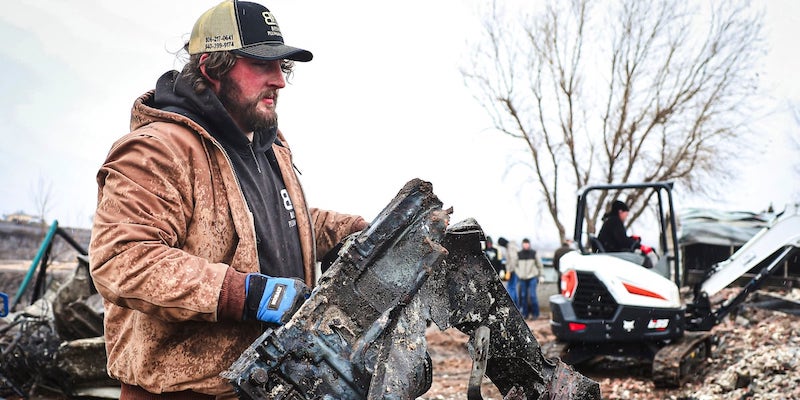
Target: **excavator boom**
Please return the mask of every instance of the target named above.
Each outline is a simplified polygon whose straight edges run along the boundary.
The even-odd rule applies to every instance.
[[[795,204],[788,207],[765,227],[755,235],[728,259],[715,265],[710,271],[707,278],[702,283],[700,291],[710,297],[726,287],[763,261],[768,260],[771,256],[787,253],[786,249],[792,248],[796,249],[800,248],[800,204]]]
[[[788,207],[730,257],[711,268],[703,281],[695,287],[693,299],[687,306],[687,330],[696,331],[708,331],[723,320],[728,313],[744,301],[753,291],[757,290],[776,269],[782,263],[800,251],[800,205],[796,204]],[[738,293],[716,309],[712,308],[709,298],[748,272],[759,265],[764,266]]]

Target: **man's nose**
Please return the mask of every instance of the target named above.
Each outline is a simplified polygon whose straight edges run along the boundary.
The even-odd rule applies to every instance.
[[[279,69],[277,73],[274,73],[270,75],[270,77],[269,84],[274,87],[279,88],[283,88],[287,85],[286,84],[285,74]]]
[[[276,63],[267,73],[267,82],[269,86],[276,88],[284,88],[286,85],[286,78],[284,73],[280,66],[280,63]]]

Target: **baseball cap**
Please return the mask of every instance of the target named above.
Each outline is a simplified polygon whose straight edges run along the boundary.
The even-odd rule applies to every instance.
[[[231,51],[242,56],[263,60],[274,60],[287,59],[295,61],[307,62],[313,58],[313,54],[306,50],[285,45],[284,40],[277,22],[273,14],[264,6],[258,3],[232,0],[226,0],[205,12],[195,23],[189,41],[188,52],[193,55],[202,53],[222,51]]]

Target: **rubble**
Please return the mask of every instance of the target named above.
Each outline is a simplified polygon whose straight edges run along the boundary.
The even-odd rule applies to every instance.
[[[698,373],[696,378],[677,389],[656,389],[645,372],[647,366],[627,364],[615,370],[603,370],[608,364],[599,365],[591,370],[578,370],[601,384],[601,395],[606,399],[665,399],[688,400],[733,399],[779,399],[800,398],[800,365],[797,361],[800,354],[800,316],[754,307],[753,303],[745,302],[739,313],[711,330],[717,336],[717,343],[712,350],[712,356]],[[793,289],[782,294],[785,298],[800,299],[800,289]],[[730,293],[738,289],[727,289],[722,293]],[[542,343],[552,338],[541,338]]]

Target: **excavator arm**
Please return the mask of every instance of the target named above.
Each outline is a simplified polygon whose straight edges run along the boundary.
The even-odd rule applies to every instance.
[[[705,279],[695,287],[693,302],[687,305],[687,330],[709,330],[723,319],[733,309],[744,301],[749,294],[758,289],[775,270],[785,261],[800,251],[800,203],[789,206],[745,244],[728,259],[713,266],[707,274]],[[729,299],[714,311],[708,299],[758,265],[763,265],[762,269],[747,283],[737,295]]]

